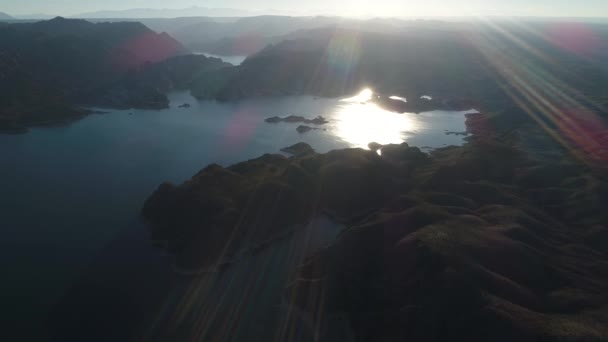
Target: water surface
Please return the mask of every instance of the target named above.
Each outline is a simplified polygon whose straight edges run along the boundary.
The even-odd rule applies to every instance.
[[[199,52],[201,53],[194,53],[198,55],[203,55],[207,57],[210,57],[222,59],[224,62],[229,63],[236,66],[241,65],[247,57],[248,56],[228,56],[212,54],[204,52]]]
[[[136,225],[140,208],[147,198],[162,181],[183,182],[210,163],[218,163],[225,166],[259,156],[264,153],[277,153],[282,148],[304,140],[319,152],[348,147],[366,147],[369,142],[390,143],[408,142],[413,145],[435,147],[462,143],[462,136],[446,135],[446,131],[464,131],[464,113],[439,111],[420,114],[397,114],[384,111],[373,104],[356,101],[299,97],[250,100],[237,103],[197,102],[188,93],[175,93],[170,96],[172,108],[165,110],[113,110],[106,114],[92,115],[68,125],[57,127],[38,127],[23,135],[0,135],[0,217],[3,237],[0,241],[0,269],[3,274],[0,290],[3,302],[2,317],[8,314],[13,321],[25,321],[34,327],[93,260],[116,238]],[[297,124],[270,124],[264,122],[265,117],[299,115],[311,118],[321,115],[328,119],[329,123],[305,134],[296,133]],[[191,103],[191,108],[177,108],[184,103]],[[133,249],[132,254],[144,253]]]

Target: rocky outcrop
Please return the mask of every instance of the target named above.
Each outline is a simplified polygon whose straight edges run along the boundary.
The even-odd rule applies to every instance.
[[[555,340],[603,340],[608,333],[603,323],[608,314],[608,259],[604,244],[608,217],[602,207],[606,202],[608,185],[605,172],[566,160],[556,164],[546,164],[529,158],[527,153],[501,140],[473,138],[466,146],[438,149],[428,155],[409,145],[374,145],[381,153],[359,149],[349,149],[316,154],[304,143],[292,148],[303,152],[289,158],[277,155],[268,155],[226,168],[215,165],[209,166],[183,185],[162,185],[145,204],[142,214],[151,227],[153,237],[175,255],[179,269],[192,269],[224,263],[240,250],[281,235],[321,213],[349,226],[332,245],[317,252],[295,273],[286,293],[290,305],[312,316],[315,330],[322,340],[330,338],[340,326],[332,317],[343,314],[357,339],[397,341],[412,338],[423,341],[458,340],[466,341]]]
[[[181,85],[187,81],[185,74],[191,75],[199,70],[193,66],[224,66],[221,61],[208,60],[204,57],[181,58],[177,57],[187,52],[183,46],[166,34],[158,34],[139,23],[102,23],[96,24],[82,20],[59,18],[31,23],[7,24],[0,27],[0,94],[0,130],[23,130],[30,125],[65,122],[82,117],[88,112],[81,107],[101,106],[106,107],[159,109],[168,107],[168,100],[164,93],[173,85]]]
[[[375,152],[379,150],[384,146],[376,142],[372,142],[368,144],[368,148],[373,151]]]
[[[406,145],[395,147],[390,159],[383,159],[373,152],[359,149],[335,151],[322,155],[314,153],[308,145],[301,143],[283,150],[296,156],[291,158],[275,155],[268,155],[226,168],[215,165],[209,166],[188,182],[179,186],[163,184],[146,203],[142,214],[151,225],[154,239],[161,242],[177,255],[177,262],[182,268],[213,265],[251,244],[270,239],[298,224],[305,223],[315,214],[329,213],[336,218],[348,220],[376,210],[401,187],[406,186],[407,180],[394,181],[390,176],[399,172],[405,174],[425,163],[424,153]],[[348,184],[359,184],[355,188]]]
[[[319,129],[317,128],[313,128],[309,126],[301,125],[296,128],[296,131],[301,134],[309,132],[309,131]]]
[[[292,146],[281,149],[282,152],[288,153],[295,156],[301,156],[305,155],[314,154],[315,152],[310,145],[309,145],[303,142],[292,145]]]
[[[356,336],[385,340],[401,340],[409,338],[427,341],[453,340],[482,341],[487,340],[508,341],[518,338],[526,341],[547,340],[604,340],[608,331],[601,323],[608,313],[608,258],[603,244],[608,217],[600,208],[606,200],[602,192],[608,178],[573,161],[557,164],[537,165],[519,151],[497,142],[478,140],[466,146],[436,150],[426,167],[419,168],[411,176],[419,185],[385,205],[383,209],[351,226],[332,246],[320,252],[301,268],[287,292],[298,306],[309,312],[339,313],[347,312]],[[331,331],[331,322],[318,325],[322,335]],[[324,302],[318,301],[317,293],[324,293]]]
[[[265,119],[265,122],[270,123],[278,123],[282,122],[289,123],[302,123],[318,125],[323,125],[328,123],[329,121],[325,118],[323,116],[319,116],[313,119],[308,119],[304,117],[300,116],[291,115],[286,117],[280,117],[276,116]]]
[[[319,116],[313,119],[308,119],[304,117],[300,116],[291,115],[286,117],[280,117],[276,116],[265,119],[265,123],[272,123],[274,124],[283,122],[286,123],[302,123],[318,125],[323,125],[328,123],[329,121],[325,118],[323,116]],[[296,129],[297,133],[303,134],[309,132],[313,130],[317,130],[321,129],[317,127],[312,127],[305,125],[299,125]]]

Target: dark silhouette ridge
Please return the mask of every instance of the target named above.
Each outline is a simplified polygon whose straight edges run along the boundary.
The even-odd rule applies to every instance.
[[[396,111],[420,111],[449,108],[459,109],[491,105],[493,110],[516,105],[509,94],[517,92],[516,85],[495,65],[507,59],[521,62],[511,67],[520,74],[526,64],[539,65],[554,77],[594,101],[603,101],[602,85],[608,77],[604,42],[608,40],[608,32],[603,25],[590,26],[598,36],[607,38],[598,41],[599,46],[586,56],[579,55],[556,44],[525,32],[516,26],[505,25],[501,26],[508,34],[520,36],[528,44],[540,50],[539,54],[532,53],[497,31],[482,24],[439,24],[435,27],[423,22],[418,24],[412,23],[405,32],[382,33],[332,27],[298,32],[248,58],[242,65],[213,75],[214,82],[194,82],[192,93],[201,99],[210,98],[227,101],[251,97],[294,95],[308,95],[335,97],[350,95],[368,87],[384,97],[379,102]],[[411,99],[410,103],[395,102],[388,99],[393,94]],[[551,25],[539,25],[534,29],[551,31]],[[542,56],[552,56],[553,62],[548,64]],[[432,100],[420,99],[424,95],[432,95]],[[567,63],[571,68],[563,68]]]
[[[158,109],[168,107],[168,100],[164,93],[175,88],[188,88],[192,75],[207,70],[228,66],[218,59],[209,59],[203,56],[181,56],[188,52],[181,44],[166,34],[157,34],[140,23],[95,23],[58,17],[52,20],[25,24],[12,24],[0,26],[0,44],[4,47],[0,53],[0,91],[5,94],[0,101],[0,130],[21,131],[30,125],[64,122],[86,115],[87,111],[77,108],[87,106],[95,106],[121,108],[143,108]]]

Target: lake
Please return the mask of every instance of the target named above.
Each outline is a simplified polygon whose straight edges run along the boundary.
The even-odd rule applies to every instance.
[[[227,56],[212,54],[204,52],[196,52],[193,54],[198,55],[203,55],[207,57],[218,58],[223,60],[224,62],[237,66],[243,63],[247,57],[248,56]]]
[[[445,133],[465,131],[464,112],[432,112],[419,114],[397,114],[384,111],[372,103],[363,103],[357,98],[339,100],[308,97],[248,100],[237,103],[198,102],[185,92],[170,94],[171,108],[164,110],[112,110],[105,114],[96,114],[64,126],[32,128],[29,133],[20,135],[0,135],[0,190],[0,213],[3,237],[0,241],[0,269],[3,274],[0,290],[3,296],[2,317],[4,322],[27,322],[30,329],[44,319],[53,305],[101,254],[112,254],[112,244],[135,229],[143,250],[131,250],[132,262],[146,263],[140,253],[155,254],[154,249],[146,245],[147,237],[138,220],[138,213],[145,200],[162,181],[183,182],[212,162],[226,166],[267,153],[279,153],[280,149],[302,141],[308,143],[319,152],[348,147],[366,147],[369,142],[398,143],[405,141],[413,145],[429,148],[462,143],[464,137]],[[323,126],[308,125],[317,129],[301,135],[296,130],[299,124],[264,122],[265,117],[299,115],[311,118],[321,115],[330,121]],[[191,108],[178,108],[185,103],[191,104]]]

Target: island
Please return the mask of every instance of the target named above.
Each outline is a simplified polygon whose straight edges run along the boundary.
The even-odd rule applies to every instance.
[[[313,119],[308,119],[301,116],[291,115],[286,117],[280,117],[276,116],[265,119],[265,122],[270,123],[278,123],[282,122],[289,123],[302,123],[319,125],[323,125],[328,123],[327,119],[322,116],[319,116]]]

